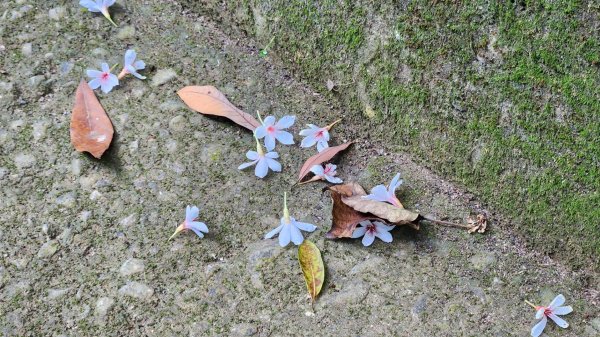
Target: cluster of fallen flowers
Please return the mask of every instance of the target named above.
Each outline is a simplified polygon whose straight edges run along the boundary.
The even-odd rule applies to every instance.
[[[328,187],[333,202],[331,230],[325,235],[329,238],[362,238],[362,245],[369,246],[378,238],[385,243],[392,242],[391,230],[400,225],[408,225],[417,229],[419,221],[427,221],[438,224],[468,229],[470,233],[486,231],[487,219],[481,213],[474,219],[468,218],[468,226],[428,218],[412,211],[406,210],[396,195],[396,190],[403,182],[398,172],[388,186],[378,184],[367,194],[361,186],[355,183],[342,184],[343,180],[337,177],[336,165],[327,162],[340,152],[346,149],[352,142],[329,148],[329,131],[339,120],[325,127],[308,124],[308,128],[299,132],[304,138],[299,146],[306,148],[316,146],[318,153],[307,160],[300,171],[298,185],[322,179],[334,185]],[[226,117],[239,125],[252,131],[256,144],[256,151],[248,151],[245,156],[251,161],[237,167],[241,170],[255,165],[254,173],[259,178],[265,178],[269,171],[281,172],[282,166],[277,160],[279,156],[275,149],[277,142],[286,145],[295,144],[292,134],[287,131],[295,122],[295,116],[284,116],[278,122],[274,116],[267,116],[264,120],[258,115],[260,122],[231,104],[224,95],[212,86],[183,88],[178,93],[184,102],[193,109],[204,114]],[[145,62],[136,59],[136,51],[129,49],[125,54],[123,68],[117,77],[107,63],[101,63],[101,71],[89,69],[85,72],[91,79],[89,83],[82,81],[76,92],[76,100],[71,122],[71,138],[76,150],[90,153],[99,159],[111,143],[113,131],[110,121],[91,89],[99,88],[106,94],[119,84],[119,80],[130,74],[140,79],[146,78],[137,71],[145,69]],[[324,279],[324,269],[319,250],[313,243],[304,240],[302,231],[313,232],[318,228],[313,224],[298,221],[291,216],[287,204],[287,193],[284,193],[283,212],[279,226],[265,234],[265,239],[273,239],[277,234],[280,247],[285,247],[291,242],[300,247],[298,255],[310,296],[314,300],[319,293]],[[568,327],[568,323],[558,316],[572,312],[571,306],[562,306],[566,300],[563,295],[558,295],[547,307],[537,306],[525,301],[536,309],[536,318],[540,321],[531,329],[531,337],[541,336],[549,318],[562,328]],[[208,226],[198,220],[200,209],[195,206],[187,206],[184,220],[171,236],[169,241],[183,231],[192,230],[200,239],[209,232]],[[81,0],[79,4],[92,12],[101,13],[115,26],[108,10],[117,0]],[[310,180],[302,181],[309,171],[314,175]],[[259,139],[264,141],[265,151]]]

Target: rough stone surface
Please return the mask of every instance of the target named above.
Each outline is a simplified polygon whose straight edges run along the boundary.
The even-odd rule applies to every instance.
[[[154,290],[146,285],[142,283],[133,281],[135,282],[129,282],[123,286],[119,290],[119,294],[126,296],[132,297],[137,299],[146,300],[150,298],[154,294]]]
[[[131,258],[124,262],[120,268],[120,274],[125,277],[128,276],[138,273],[143,272],[144,270],[145,264],[144,266],[144,261],[139,259],[133,258]]]
[[[176,72],[172,69],[161,69],[156,72],[152,78],[152,86],[160,86],[164,84],[165,84],[173,79],[177,76]]]
[[[377,126],[339,105],[335,98],[318,95],[278,64],[275,57],[259,57],[254,42],[225,35],[207,17],[193,16],[176,1],[127,1],[114,14],[116,22],[136,27],[136,37],[125,42],[114,37],[118,30],[100,16],[79,10],[78,1],[60,3],[69,13],[60,20],[44,20],[57,2],[39,1],[25,13],[14,0],[0,2],[0,13],[8,13],[0,24],[3,45],[8,46],[1,56],[3,70],[0,88],[0,254],[0,335],[153,336],[226,336],[231,335],[278,336],[527,336],[535,313],[523,303],[523,298],[541,304],[561,292],[577,310],[568,316],[569,329],[548,328],[547,334],[578,337],[594,329],[590,317],[599,317],[597,287],[588,281],[593,275],[579,273],[526,246],[513,231],[514,223],[481,206],[478,199],[430,172],[370,133]],[[460,230],[422,224],[420,232],[406,228],[393,229],[393,243],[377,241],[365,248],[358,239],[324,240],[331,223],[331,203],[322,181],[290,189],[299,168],[315,149],[300,149],[298,132],[309,122],[324,126],[339,118],[345,119],[331,131],[331,144],[360,140],[337,160],[340,178],[359,182],[368,190],[401,172],[405,182],[397,191],[405,207],[456,222],[470,214],[489,211],[491,224],[486,235],[470,235]],[[296,124],[290,128],[297,146],[276,146],[284,170],[261,181],[250,170],[240,171],[246,152],[256,147],[251,133],[219,118],[206,117],[187,108],[160,108],[163,102],[178,102],[177,89],[188,84],[210,84],[222,89],[232,103],[250,114],[297,115]],[[117,137],[101,161],[73,150],[68,134],[74,92],[85,68],[97,68],[99,60],[118,64],[126,47],[132,47],[148,65],[145,82],[129,76],[109,94],[95,92],[114,125]],[[321,249],[328,277],[313,310],[297,260],[297,246],[280,247],[277,240],[263,240],[266,233],[280,224],[283,192],[288,191],[288,205],[294,218],[317,225],[316,232],[303,234]],[[183,219],[186,204],[200,206],[199,220],[206,223],[211,231],[201,239],[188,230],[170,241],[166,241]],[[131,256],[144,260],[144,271],[121,277],[120,269]],[[160,86],[149,85],[155,69],[171,69],[179,75]],[[33,92],[28,89],[27,78],[45,75],[47,90]],[[32,58],[21,58],[20,47],[26,42],[35,46]],[[63,61],[75,64],[71,71],[61,72]],[[416,304],[427,295],[424,312]],[[332,92],[350,87],[341,82]],[[11,20],[12,11],[24,15]],[[42,57],[53,52],[52,60]]]

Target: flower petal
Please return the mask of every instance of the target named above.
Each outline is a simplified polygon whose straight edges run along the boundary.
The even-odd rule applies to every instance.
[[[403,182],[404,181],[400,179],[400,173],[397,173],[390,183],[389,188],[388,190],[392,193],[389,194],[395,195],[395,191],[397,187],[401,185]]]
[[[265,126],[260,126],[255,129],[254,134],[256,138],[260,139],[266,136],[267,133],[266,128]]]
[[[194,229],[202,232],[207,233],[209,232],[208,228],[206,224],[202,222],[198,222],[194,221],[189,223],[189,227],[194,230]]]
[[[310,147],[314,145],[317,141],[314,135],[310,135],[306,137],[301,141],[301,147],[304,148]]]
[[[270,151],[274,149],[275,147],[275,137],[269,134],[266,134],[264,138],[265,148],[266,146],[267,151]]]
[[[276,123],[275,127],[278,129],[283,129],[291,127],[294,124],[296,116],[284,116]]]
[[[246,157],[250,160],[257,160],[259,159],[259,155],[258,152],[250,150],[246,153]]]
[[[260,178],[264,178],[268,173],[268,164],[265,158],[264,157],[260,159],[257,162],[255,169],[255,175]]]
[[[299,229],[296,226],[290,225],[290,229],[292,242],[296,245],[300,245],[304,240],[303,236]]]
[[[190,223],[191,222],[198,217],[199,213],[199,208],[195,206],[189,206],[189,204],[186,208],[186,216],[185,218],[186,222]]]
[[[314,225],[309,223],[299,222],[294,220],[293,223],[297,228],[303,231],[310,232],[314,232],[312,231],[316,230],[317,226]]]
[[[273,159],[267,158],[265,158],[266,162],[267,162],[268,166],[272,171],[277,172],[281,172],[282,168],[281,164],[277,161]]]
[[[125,65],[132,65],[134,62],[136,58],[136,52],[132,49],[128,49],[130,50],[127,50],[124,57],[124,61]]]
[[[390,231],[395,228],[395,226],[391,226],[387,225],[380,221],[374,221],[373,223],[376,225],[377,231]]]
[[[351,238],[358,238],[365,235],[367,229],[366,227],[358,226],[360,227],[356,227],[356,228],[353,232]]]
[[[279,156],[277,152],[269,152],[265,154],[265,157],[273,159],[279,158]]]
[[[281,224],[281,225],[272,230],[265,235],[265,239],[270,239],[280,232],[282,230],[283,226],[283,224]]]
[[[308,124],[309,128],[310,129],[304,129],[299,132],[299,135],[302,136],[310,136],[310,135],[314,136],[318,131],[318,127],[312,124]]]
[[[317,151],[320,152],[321,152],[329,147],[327,141],[322,140],[317,143]]]
[[[88,77],[95,78],[99,78],[102,74],[102,72],[97,70],[89,69],[86,70],[86,74]]]
[[[366,247],[371,245],[374,242],[375,236],[374,234],[370,232],[366,232],[362,240],[362,244]]]
[[[200,231],[196,229],[192,228],[190,228],[199,238],[203,238],[204,236],[204,234]]]
[[[565,320],[556,315],[556,314],[553,313],[547,316],[553,320],[556,324],[562,328],[567,328],[569,325]]]
[[[82,6],[88,9],[89,11],[94,12],[100,12],[100,9],[96,2],[91,0],[82,0],[78,3]]]
[[[291,239],[291,225],[289,224],[284,224],[279,234],[279,243],[281,247],[284,247],[288,245]]]
[[[365,199],[379,201],[386,202],[388,198],[388,191],[384,185],[378,185],[373,188],[372,189],[370,194],[366,196],[362,197]]]
[[[113,5],[116,1],[117,0],[103,0],[103,4],[104,6],[109,7]]]
[[[563,305],[565,301],[565,298],[561,293],[554,298],[548,307],[552,309]]]
[[[88,83],[91,89],[96,89],[100,87],[101,85],[101,81],[99,79],[95,78],[96,79],[93,79],[89,82]]]
[[[265,126],[272,126],[275,122],[276,120],[274,116],[268,116],[264,119],[263,124]]]
[[[110,70],[110,68],[108,64],[106,63],[102,63],[101,66],[102,72],[109,72]]]
[[[544,315],[543,318],[532,328],[531,332],[531,336],[534,337],[539,337],[542,333],[547,323],[547,319]]]
[[[146,69],[145,68],[145,62],[141,60],[140,60],[133,62],[133,67],[138,70]]]
[[[256,164],[259,161],[254,161],[250,162],[241,164],[238,168],[240,170],[242,170],[246,168]]]
[[[146,79],[146,77],[138,73],[136,69],[131,65],[125,65],[125,68],[127,71],[128,72],[134,76],[139,79]]]
[[[313,173],[318,176],[324,176],[324,170],[322,166],[320,165],[313,165],[310,170]]]
[[[571,313],[573,310],[571,306],[560,306],[562,307],[557,307],[553,309],[553,313],[556,315],[565,315]]]
[[[294,144],[293,135],[290,133],[286,131],[279,131],[275,133],[275,137],[279,142],[283,144],[288,145]]]
[[[391,234],[387,231],[380,231],[378,230],[375,235],[379,238],[384,242],[389,243],[393,241],[393,238]]]

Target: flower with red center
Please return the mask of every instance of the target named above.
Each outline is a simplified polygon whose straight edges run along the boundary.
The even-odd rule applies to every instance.
[[[327,148],[328,148],[328,142],[330,138],[329,131],[334,125],[340,121],[339,119],[333,123],[325,127],[321,128],[313,124],[306,124],[310,128],[301,130],[299,134],[305,137],[301,143],[301,147],[305,148],[310,147],[317,144],[317,151],[320,152]]]
[[[363,236],[362,243],[365,247],[371,245],[374,241],[375,237],[379,238],[384,242],[388,243],[392,242],[393,238],[389,232],[395,227],[386,225],[383,222],[366,220],[359,223],[360,226],[356,228],[352,234],[351,238],[358,238]]]
[[[264,138],[266,150],[270,151],[275,148],[276,140],[283,144],[288,145],[294,144],[293,135],[288,132],[283,130],[292,126],[295,121],[295,116],[285,116],[275,123],[275,116],[269,116],[265,118],[263,123],[255,131],[255,136],[259,139]]]
[[[314,180],[326,180],[331,183],[336,184],[343,183],[342,179],[335,177],[337,174],[336,170],[337,166],[332,164],[327,164],[324,168],[320,165],[315,165],[309,170],[319,179],[311,179]]]
[[[189,206],[189,204],[186,208],[186,214],[185,221],[177,227],[175,232],[173,234],[169,239],[170,240],[182,231],[185,230],[192,230],[198,237],[203,238],[205,233],[209,232],[208,228],[206,224],[202,222],[195,221],[199,215],[199,211],[198,207],[194,206]]]
[[[536,312],[535,319],[541,319],[531,330],[531,337],[537,337],[541,335],[547,324],[547,318],[552,319],[556,324],[562,328],[566,328],[570,325],[565,321],[557,315],[565,315],[571,313],[573,310],[571,306],[561,306],[565,303],[565,298],[562,294],[558,294],[551,302],[548,307],[541,306],[537,306],[526,300],[525,302],[535,308]]]
[[[392,180],[390,184],[387,188],[383,185],[378,185],[374,187],[369,195],[362,197],[365,199],[374,200],[376,201],[387,202],[397,207],[403,207],[399,200],[395,194],[395,190],[404,182],[400,177],[400,173],[397,174]]]
[[[88,84],[92,89],[96,89],[100,87],[103,92],[106,93],[110,92],[114,87],[120,83],[116,75],[112,74],[110,69],[107,63],[102,63],[101,65],[102,71],[95,70],[89,69],[86,72],[87,76],[93,78]]]
[[[114,4],[117,0],[80,0],[79,4],[87,9],[91,12],[99,12],[103,14],[115,27],[117,26],[112,19],[108,10],[108,8]]]

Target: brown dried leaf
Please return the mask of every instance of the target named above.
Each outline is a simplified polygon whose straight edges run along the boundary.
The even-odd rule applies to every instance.
[[[351,237],[353,231],[360,222],[369,219],[373,219],[373,216],[359,212],[342,202],[342,197],[349,197],[353,195],[366,195],[366,193],[362,187],[355,183],[347,183],[347,184],[331,186],[327,189],[330,191],[333,203],[332,212],[332,226],[330,230],[326,235],[327,238],[334,238]]]
[[[414,221],[419,217],[419,214],[405,209],[394,206],[384,202],[364,199],[362,196],[354,196],[350,197],[346,197],[342,198],[342,202],[357,211],[363,213],[369,213],[394,225],[400,225],[412,223]]]
[[[203,114],[218,116],[227,118],[239,125],[253,131],[261,124],[252,116],[239,109],[229,102],[228,100],[219,90],[212,86],[187,86],[178,91],[180,98],[192,109]]]
[[[338,153],[344,150],[350,146],[354,142],[348,142],[337,146],[326,148],[322,152],[318,153],[307,159],[300,170],[298,181],[299,182],[309,173],[312,166],[321,164],[331,159]]]
[[[485,215],[483,214],[478,214],[475,219],[471,217],[468,217],[467,221],[468,225],[473,226],[467,231],[470,233],[478,232],[479,233],[483,233],[486,231],[487,225],[487,219]]]
[[[100,158],[110,145],[113,137],[114,131],[111,121],[92,90],[86,81],[82,80],[77,89],[75,95],[75,103],[72,112],[70,127],[70,133],[71,141],[76,150],[80,152],[88,152],[96,158]]]

